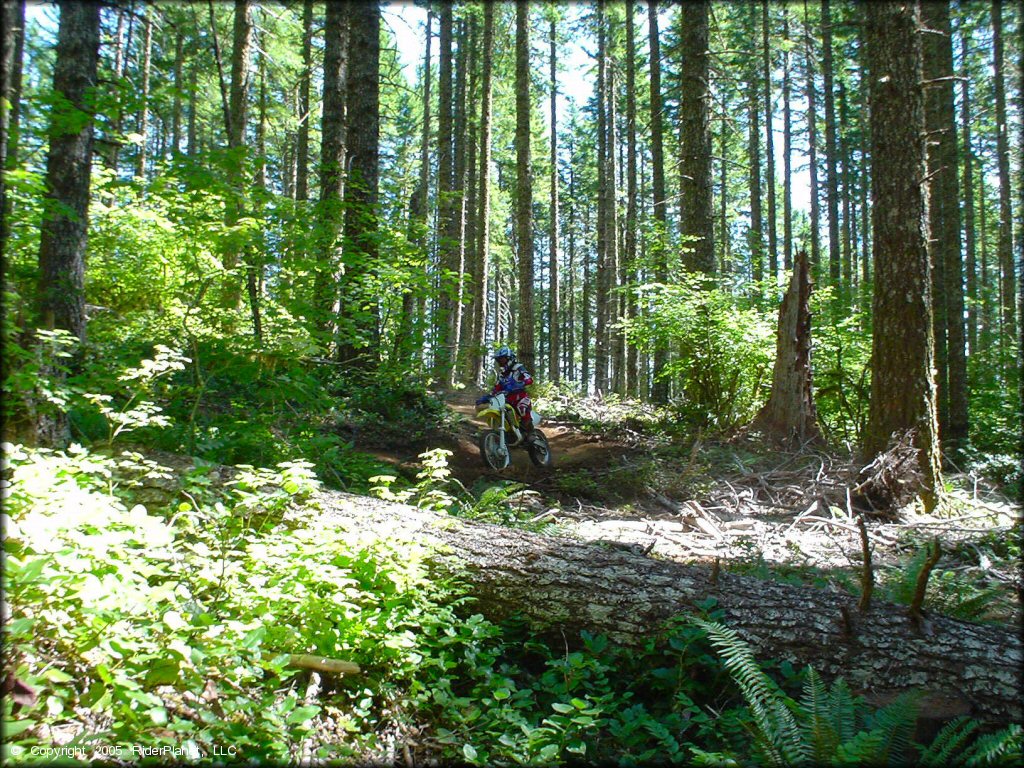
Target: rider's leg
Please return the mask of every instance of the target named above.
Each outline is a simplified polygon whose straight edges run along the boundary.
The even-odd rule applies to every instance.
[[[534,428],[532,420],[532,411],[531,407],[532,403],[531,399],[527,395],[515,405],[520,416],[521,425],[524,434],[530,433]]]

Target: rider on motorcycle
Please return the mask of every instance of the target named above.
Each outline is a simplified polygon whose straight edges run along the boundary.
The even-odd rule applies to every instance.
[[[508,346],[502,346],[492,355],[498,366],[498,377],[491,394],[505,392],[506,402],[515,408],[519,416],[524,436],[528,436],[534,428],[531,409],[532,402],[525,388],[533,383],[532,377],[522,364],[517,361],[515,355]],[[478,405],[487,402],[489,397],[485,396],[477,400]]]

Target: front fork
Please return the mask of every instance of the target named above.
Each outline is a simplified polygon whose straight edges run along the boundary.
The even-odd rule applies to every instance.
[[[502,450],[507,452],[509,443],[505,440],[505,428],[506,410],[511,407],[507,406],[502,410],[501,419],[498,424],[498,433],[501,437]],[[515,437],[515,442],[510,444],[517,445],[522,441],[522,433],[514,422],[510,426],[510,430]]]

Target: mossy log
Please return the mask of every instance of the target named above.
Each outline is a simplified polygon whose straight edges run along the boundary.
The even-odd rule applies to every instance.
[[[927,613],[921,621],[910,617],[907,607],[873,600],[867,612],[859,611],[857,596],[834,590],[803,587],[729,573],[726,563],[717,574],[708,566],[652,559],[637,551],[468,521],[420,509],[337,492],[320,492],[310,501],[322,510],[321,525],[374,531],[388,541],[417,543],[434,549],[431,562],[471,585],[478,611],[493,619],[519,613],[539,629],[572,633],[586,628],[627,646],[639,646],[658,633],[668,618],[697,612],[708,597],[715,599],[725,622],[751,644],[760,659],[788,660],[799,667],[810,665],[826,677],[843,676],[852,688],[879,703],[911,688],[925,692],[923,711],[938,717],[968,714],[990,723],[1022,722],[1022,643],[1016,628],[963,621]]]

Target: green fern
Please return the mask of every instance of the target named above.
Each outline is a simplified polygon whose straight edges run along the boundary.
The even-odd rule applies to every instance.
[[[834,718],[834,712],[831,698],[823,680],[817,672],[809,668],[807,672],[803,695],[800,703],[804,714],[802,725],[802,738],[811,746],[813,761],[818,765],[822,764],[833,755],[841,740]]]
[[[964,716],[947,723],[927,748],[922,751],[920,762],[922,768],[944,768],[948,766],[954,766],[963,765],[964,761],[962,751],[963,747],[978,728],[977,722],[968,717]]]
[[[750,648],[732,629],[717,623],[694,618],[695,624],[706,631],[712,644],[722,657],[724,666],[730,673],[746,699],[757,729],[756,742],[770,765],[782,766],[808,762],[811,758],[811,753],[802,737],[799,726],[790,708],[796,706],[762,670],[753,655]]]
[[[857,715],[857,705],[863,701],[855,697],[842,677],[834,681],[830,690],[828,706],[837,735],[839,743],[845,743],[851,740],[856,734],[858,728]]]
[[[965,752],[962,757],[965,768],[979,768],[983,766],[1020,766],[1024,760],[1024,729],[1018,724],[1012,724],[1004,729],[997,732],[979,737]]]
[[[975,738],[979,723],[969,718],[959,718],[943,728],[927,749],[912,742],[922,694],[918,691],[905,692],[875,712],[866,711],[863,699],[854,696],[841,677],[828,688],[818,673],[808,666],[800,703],[793,701],[764,673],[749,647],[735,631],[718,623],[694,618],[692,623],[704,630],[744,697],[753,720],[754,757],[760,765],[785,766],[804,764],[821,765],[886,766],[906,764],[915,749],[920,753],[919,764],[926,768],[953,766],[971,768],[1020,765],[1024,748],[1024,729],[1016,723],[996,733]],[[736,759],[727,753],[702,751],[691,746],[695,762],[702,765],[725,765]]]
[[[912,745],[913,733],[919,710],[920,692],[913,691],[901,695],[870,717],[868,730],[862,730],[851,739],[839,745],[837,753],[840,762],[856,765],[900,765],[905,764]]]

